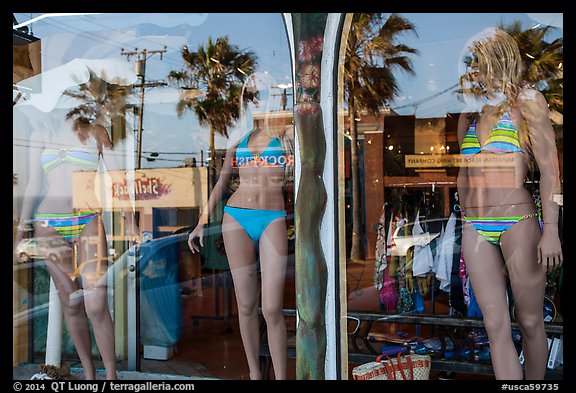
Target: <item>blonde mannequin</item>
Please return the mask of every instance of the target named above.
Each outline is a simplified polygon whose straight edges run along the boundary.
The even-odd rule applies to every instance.
[[[490,341],[491,357],[496,379],[523,379],[523,371],[512,341],[510,316],[506,293],[507,281],[509,280],[516,309],[517,321],[522,332],[526,379],[543,379],[546,371],[547,342],[543,318],[543,307],[546,273],[562,265],[562,252],[558,231],[558,207],[553,196],[561,192],[557,151],[547,103],[540,92],[524,85],[522,78],[522,62],[517,45],[513,38],[500,29],[492,29],[474,42],[469,49],[472,54],[471,71],[464,79],[464,92],[485,99],[479,115],[464,112],[459,120],[458,129],[461,153],[469,164],[461,166],[458,178],[458,190],[464,220],[462,246],[466,266]],[[532,155],[540,171],[540,192],[542,204],[543,230],[539,224],[537,209],[532,196],[524,186]],[[492,160],[499,157],[512,158],[512,164],[504,165]],[[478,165],[479,161],[493,164]]]

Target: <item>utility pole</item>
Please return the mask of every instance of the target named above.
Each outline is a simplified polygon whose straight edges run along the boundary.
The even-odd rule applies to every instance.
[[[121,48],[121,54],[126,56],[129,61],[131,56],[137,56],[135,63],[135,73],[140,79],[140,83],[132,86],[140,88],[140,98],[138,133],[137,169],[141,169],[142,147],[143,121],[144,105],[145,89],[148,87],[158,87],[168,85],[164,82],[158,82],[146,83],[145,79],[146,67],[146,60],[156,54],[159,54],[161,60],[163,58],[163,54],[166,53],[166,45],[163,50],[150,50],[144,49],[140,51],[136,48],[132,51],[128,52]]]
[[[280,103],[282,110],[286,110],[287,103],[287,99],[288,95],[292,95],[292,93],[287,93],[287,89],[293,88],[291,83],[287,84],[280,84],[276,86],[272,86],[283,90],[281,94],[279,94],[281,96]],[[272,94],[276,96],[279,95],[277,94]]]

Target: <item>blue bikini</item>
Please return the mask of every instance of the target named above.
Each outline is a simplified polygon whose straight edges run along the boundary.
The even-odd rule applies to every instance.
[[[250,209],[227,206],[225,206],[223,210],[236,220],[243,228],[253,241],[255,246],[258,247],[260,238],[270,223],[279,218],[286,216],[286,210],[266,210]]]
[[[235,163],[238,168],[240,168],[246,165],[257,166],[276,166],[284,168],[286,165],[288,159],[284,152],[280,139],[276,138],[272,138],[266,148],[259,154],[255,154],[249,149],[248,144],[250,133],[237,145]]]
[[[270,223],[279,218],[286,216],[286,210],[269,210],[251,209],[229,206],[225,206],[223,210],[238,222],[254,242],[254,245],[258,248],[260,238]],[[285,168],[287,161],[281,142],[278,138],[272,138],[268,145],[262,153],[258,154],[252,153],[248,146],[248,142],[250,135],[249,133],[239,144],[236,150],[235,164],[240,168],[247,166],[275,166]]]

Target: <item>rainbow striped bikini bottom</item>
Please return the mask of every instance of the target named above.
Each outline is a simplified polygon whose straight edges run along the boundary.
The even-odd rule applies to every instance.
[[[463,216],[465,220],[471,224],[482,237],[492,244],[499,245],[501,236],[515,224],[523,220],[534,217],[538,217],[538,212],[527,214],[528,215],[518,216],[494,217],[473,217]]]
[[[78,241],[86,225],[93,219],[102,215],[101,210],[91,210],[69,213],[39,213],[35,215],[35,221],[40,224],[51,227],[59,233],[74,249],[74,271],[68,274],[72,280],[81,275],[81,269],[88,263],[93,262],[97,262],[96,271],[85,275],[89,281],[94,281],[101,277],[106,271],[101,269],[102,259],[108,259],[99,257],[94,261],[86,261],[79,265],[78,262]]]

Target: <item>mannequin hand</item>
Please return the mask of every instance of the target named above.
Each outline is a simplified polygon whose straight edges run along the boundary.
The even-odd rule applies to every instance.
[[[563,255],[560,240],[557,233],[544,231],[543,235],[538,246],[538,261],[548,272],[560,267],[563,262]]]
[[[204,247],[203,240],[204,229],[204,225],[205,224],[201,223],[196,226],[196,227],[190,234],[188,240],[188,244],[190,249],[192,253],[200,251],[200,247]],[[198,242],[195,241],[196,238],[198,238]]]

